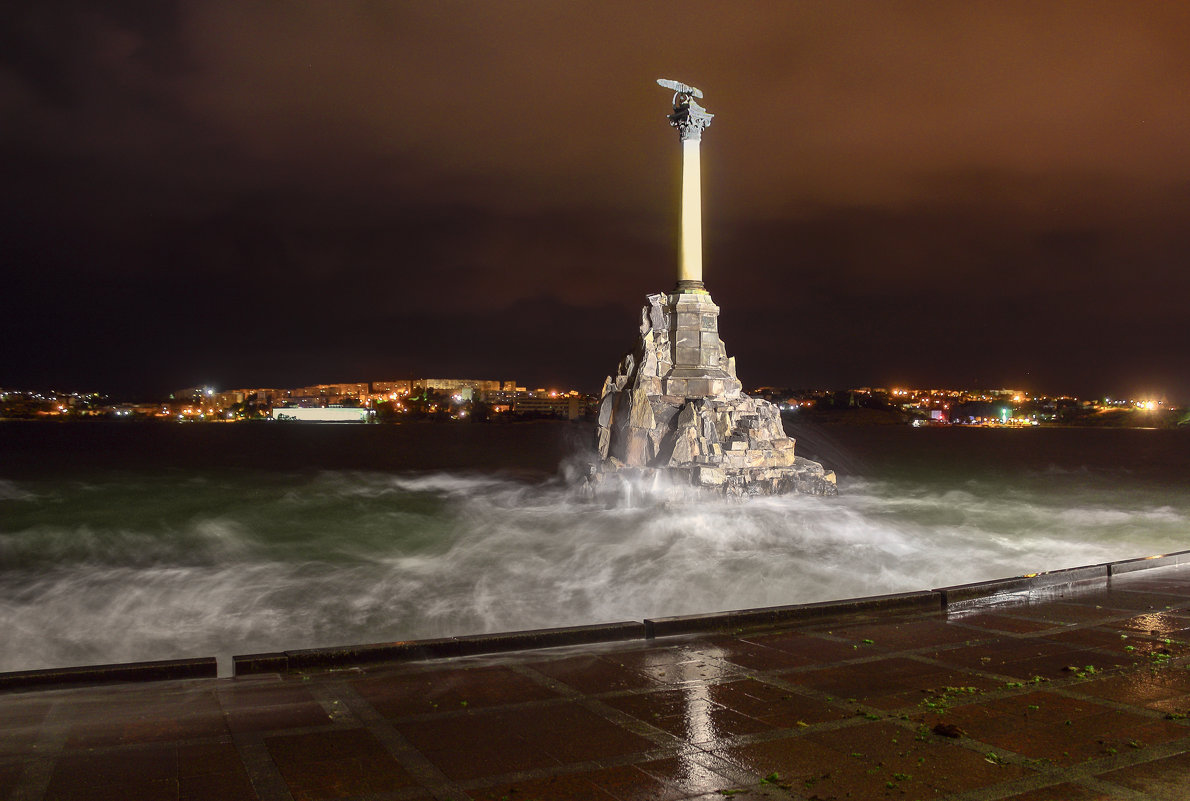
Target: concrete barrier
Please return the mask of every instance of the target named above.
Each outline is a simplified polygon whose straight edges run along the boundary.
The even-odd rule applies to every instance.
[[[1002,579],[958,585],[940,588],[933,590],[941,595],[943,608],[997,596],[1069,584],[1082,581],[1106,580],[1109,574],[1107,564],[1078,567]]]
[[[217,676],[217,665],[215,656],[198,658],[56,668],[0,673],[0,690],[23,689],[45,689],[59,687],[85,685],[89,686],[105,684],[202,678],[213,678]]]
[[[233,657],[234,675],[334,668],[342,666],[455,657],[574,645],[594,644],[645,638],[645,623],[633,621],[603,624],[472,635],[444,638],[297,650],[280,653],[242,655]]]
[[[728,611],[702,615],[671,616],[644,620],[646,635],[650,638],[773,626],[796,621],[841,614],[882,611],[941,611],[941,598],[930,590],[833,601]]]
[[[1158,555],[1114,562],[1108,565],[1110,575],[1116,575],[1135,571],[1182,564],[1190,564],[1190,551],[1182,551],[1169,554]]]

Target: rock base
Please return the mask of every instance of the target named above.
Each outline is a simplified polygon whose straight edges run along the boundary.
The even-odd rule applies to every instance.
[[[719,309],[705,291],[680,289],[668,295],[651,294],[641,316],[640,333],[635,349],[623,358],[615,375],[605,379],[595,435],[600,461],[588,468],[588,482],[598,488],[612,475],[654,481],[663,473],[668,481],[701,487],[732,495],[763,495],[793,492],[818,495],[837,495],[835,475],[816,462],[795,456],[795,441],[784,434],[779,411],[772,403],[745,395],[735,374],[735,359],[728,357],[717,327]]]

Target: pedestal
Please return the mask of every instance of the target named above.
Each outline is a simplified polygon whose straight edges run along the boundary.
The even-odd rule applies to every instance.
[[[742,385],[734,376],[719,335],[718,326],[719,308],[704,288],[690,286],[691,282],[685,282],[668,295],[669,339],[671,350],[672,369],[662,379],[663,394],[690,399],[738,395]]]

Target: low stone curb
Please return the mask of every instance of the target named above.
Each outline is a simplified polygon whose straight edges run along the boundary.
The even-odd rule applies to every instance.
[[[118,683],[156,681],[202,678],[214,678],[218,675],[216,657],[197,658],[44,669],[0,673],[0,690],[17,689],[51,688],[71,686],[87,686]]]
[[[727,630],[768,627],[790,622],[840,614],[871,611],[924,611],[931,609],[942,611],[940,595],[930,591],[893,594],[844,600],[728,611],[704,615],[672,616],[645,620],[646,637],[651,638]]]
[[[1141,570],[1183,564],[1190,564],[1190,550],[1163,555],[1152,556],[1114,562],[1107,565],[1111,575],[1121,574]]]
[[[938,588],[932,591],[941,595],[943,608],[980,600],[999,595],[1004,595],[1054,586],[1072,584],[1076,582],[1106,579],[1109,575],[1109,566],[1104,564],[1089,566],[1077,567],[1016,577]]]
[[[445,658],[564,646],[613,642],[645,638],[645,625],[635,620],[615,623],[498,633],[470,635],[455,637],[288,651],[281,653],[233,656],[234,675],[332,668],[337,666]]]
[[[233,675],[237,676],[393,662],[447,658],[547,648],[770,627],[787,623],[856,612],[895,612],[937,610],[966,606],[992,597],[1078,583],[1107,581],[1114,575],[1155,568],[1190,564],[1190,550],[922,591],[833,601],[728,611],[699,615],[676,616],[603,624],[277,652],[233,656]],[[216,657],[0,672],[0,691],[217,677]]]

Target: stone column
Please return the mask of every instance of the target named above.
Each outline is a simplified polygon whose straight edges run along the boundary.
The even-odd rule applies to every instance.
[[[709,126],[713,116],[697,103],[691,94],[679,92],[674,96],[673,113],[669,118],[671,125],[678,130],[683,153],[680,257],[678,275],[678,289],[688,291],[703,290],[702,271],[701,189],[700,146],[702,131]]]
[[[738,397],[740,385],[732,372],[718,333],[719,308],[714,303],[703,282],[702,267],[701,194],[700,146],[702,135],[714,116],[695,101],[704,95],[696,88],[673,80],[659,79],[658,84],[674,91],[670,123],[679,133],[683,156],[680,254],[677,286],[667,297],[666,310],[668,337],[671,348],[671,368],[661,377],[663,395],[690,398]]]

